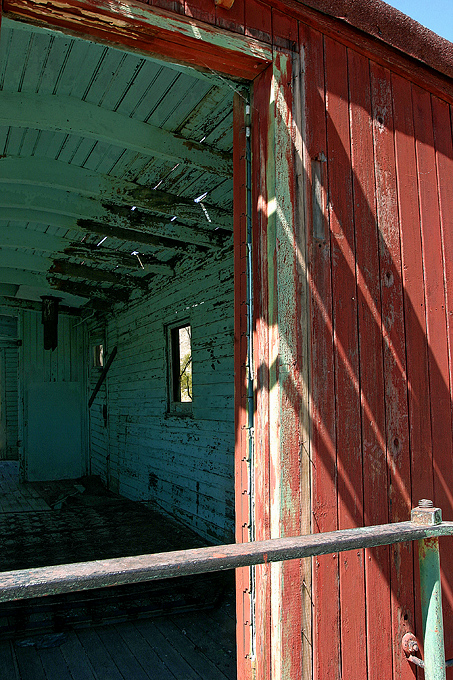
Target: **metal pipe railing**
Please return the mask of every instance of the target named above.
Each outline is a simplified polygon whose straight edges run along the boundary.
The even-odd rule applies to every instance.
[[[440,508],[434,508],[431,501],[420,501],[419,507],[412,511],[411,521],[294,537],[210,547],[140,556],[110,559],[5,572],[0,574],[0,602],[9,601],[131,583],[230,569],[293,559],[297,559],[363,548],[368,548],[408,541],[419,541],[419,555],[424,646],[424,663],[415,657],[408,658],[424,666],[426,680],[445,680],[445,669],[438,538],[453,535],[453,522],[442,522]]]

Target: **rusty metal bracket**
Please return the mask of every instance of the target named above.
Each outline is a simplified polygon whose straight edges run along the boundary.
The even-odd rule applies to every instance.
[[[409,655],[406,660],[414,664],[423,669],[424,669],[425,665],[423,660],[419,658],[412,655]],[[445,666],[446,668],[451,667],[453,667],[453,659],[450,659],[445,661]]]

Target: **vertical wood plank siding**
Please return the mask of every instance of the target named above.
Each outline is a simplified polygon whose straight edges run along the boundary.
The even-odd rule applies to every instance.
[[[284,219],[268,210],[277,179],[289,213],[295,204],[293,177],[286,176],[289,147],[273,126],[277,105],[270,99],[272,67],[261,73],[254,82],[254,275],[256,391],[256,539],[305,530],[308,508],[313,532],[409,518],[410,508],[423,496],[442,506],[444,519],[453,520],[452,382],[453,374],[453,155],[451,82],[345,25],[301,6],[272,0],[236,0],[231,11],[216,7],[212,0],[149,0],[153,6],[273,44],[276,65],[291,53],[302,53],[305,82],[303,144],[308,257],[310,373],[308,404],[311,418],[311,470],[302,471],[301,383],[289,386],[284,370],[295,376],[303,369],[301,331],[303,271],[298,267],[285,239]],[[230,253],[194,271],[186,270],[146,302],[136,302],[107,320],[107,347],[119,346],[108,380],[109,437],[106,441],[101,408],[107,393],[99,393],[91,419],[92,470],[101,471],[109,454],[109,481],[130,498],[152,500],[208,537],[228,541],[233,533],[233,450],[235,445],[233,391],[233,265]],[[314,680],[413,679],[414,673],[401,652],[401,638],[408,629],[422,636],[411,545],[402,545],[313,559],[313,593],[308,573],[293,566],[256,568],[256,680],[308,678],[312,668]],[[194,381],[194,419],[167,417],[164,325],[179,318],[190,318],[193,327]],[[453,552],[442,545],[446,655],[453,657]],[[308,591],[313,603],[313,635],[294,620],[303,610],[299,593]],[[50,379],[63,368],[36,354],[33,342],[28,350],[30,371],[35,364]],[[242,476],[242,459],[247,455],[243,433],[236,432],[236,475]],[[236,396],[245,375],[243,343],[236,361]],[[252,665],[241,659],[239,680],[252,678]],[[24,314],[23,329],[32,338],[38,327]],[[307,635],[306,647],[313,645],[313,666],[300,641]],[[284,86],[289,89],[288,72],[282,67]],[[311,498],[303,491],[311,475]],[[312,216],[317,211],[317,232],[313,234]],[[321,185],[313,191],[313,169]],[[238,581],[246,602],[247,583]],[[106,35],[95,26],[91,35]],[[249,651],[244,637],[241,654]],[[181,46],[175,58],[185,59]],[[236,318],[236,333],[244,328]]]
[[[19,438],[18,425],[18,352],[17,341],[18,337],[17,322],[17,315],[11,316],[11,310],[9,314],[0,314],[0,349],[3,355],[2,376],[4,383],[0,386],[2,397],[5,401],[1,406],[3,413],[5,429],[5,440],[2,444],[2,459],[17,459],[18,449],[17,443]]]
[[[59,314],[58,325],[58,345],[54,351],[44,350],[43,329],[41,318],[41,313],[29,310],[20,310],[19,316],[20,339],[22,343],[19,354],[19,379],[22,388],[21,407],[23,414],[24,431],[23,438],[23,447],[18,454],[21,460],[22,475],[27,479],[27,468],[29,456],[34,453],[28,450],[27,430],[28,416],[28,393],[38,385],[45,383],[68,383],[80,385],[80,394],[83,394],[85,383],[85,365],[84,360],[85,330],[78,317]],[[86,472],[87,458],[84,443],[86,434],[85,429],[85,404],[81,402],[80,407],[81,436],[82,448],[80,452],[80,473]],[[46,461],[43,461],[42,470],[46,472]],[[43,423],[44,432],[47,424]],[[54,479],[51,474],[47,478]],[[73,476],[68,473],[67,477]]]
[[[451,421],[451,218],[452,190],[447,178],[453,166],[451,112],[448,105],[417,85],[310,29],[300,30],[306,58],[306,144],[312,161],[325,153],[328,232],[325,241],[311,238],[309,267],[311,290],[313,518],[315,530],[403,520],[420,497],[429,497],[442,506],[445,519],[453,517],[452,493],[453,479]],[[315,678],[414,677],[401,653],[400,640],[406,629],[421,634],[419,616],[414,599],[414,575],[410,545],[340,555],[338,573],[330,560],[314,562],[314,620]],[[443,566],[447,656],[453,652],[452,619],[451,555],[444,547]],[[374,662],[373,641],[379,640],[379,668]],[[310,211],[312,196],[306,192]]]
[[[58,346],[54,351],[44,350],[43,329],[41,318],[41,312],[27,311],[20,312],[22,319],[21,346],[24,384],[46,382],[81,382],[84,378],[83,347],[83,336],[84,330],[79,318],[60,314],[58,322]]]
[[[255,80],[253,90],[253,170],[253,200],[257,210],[254,219],[253,264],[254,278],[253,286],[255,326],[254,331],[254,354],[255,372],[258,383],[255,398],[255,465],[260,474],[256,475],[255,492],[255,540],[266,540],[271,538],[270,519],[270,491],[269,428],[270,410],[269,397],[270,375],[270,345],[268,251],[267,207],[269,200],[266,173],[269,161],[268,134],[270,121],[269,93],[272,85],[272,69],[269,68]],[[256,587],[255,600],[257,633],[256,640],[256,680],[264,680],[271,677],[271,620],[269,614],[271,610],[270,590],[271,565],[260,565],[255,568]]]
[[[234,98],[233,117],[233,131],[234,137],[233,152],[234,174],[234,357],[234,410],[235,456],[234,470],[235,482],[235,538],[238,543],[250,541],[251,512],[250,501],[250,480],[251,468],[249,419],[248,382],[244,377],[248,372],[249,345],[248,340],[248,317],[249,309],[248,288],[249,284],[247,263],[249,255],[247,241],[248,230],[247,207],[248,200],[247,183],[246,123],[248,117],[244,97],[237,93]],[[238,625],[236,630],[237,650],[237,667],[239,677],[249,675],[251,667],[252,622],[251,609],[251,571],[248,567],[236,570],[236,613]]]
[[[109,483],[112,489],[132,499],[149,501],[186,523],[203,536],[215,541],[230,541],[234,535],[234,483],[233,330],[233,266],[231,249],[225,249],[203,264],[188,265],[173,278],[157,286],[152,296],[140,299],[108,318],[106,326],[106,341],[109,352],[116,345],[118,352],[106,379],[108,394],[108,443],[106,438],[102,415],[105,393],[99,393],[92,407],[93,414],[90,418],[90,436],[92,448],[92,471],[105,475],[107,445],[109,460]],[[166,324],[189,321],[192,329],[193,377],[193,417],[170,414],[167,408]],[[90,346],[99,336],[99,327],[90,329]],[[94,376],[90,381],[90,388],[95,381]]]

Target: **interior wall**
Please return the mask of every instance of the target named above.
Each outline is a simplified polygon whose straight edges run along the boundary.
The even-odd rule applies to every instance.
[[[22,391],[23,425],[24,432],[23,447],[20,454],[22,477],[30,481],[78,477],[86,472],[86,448],[84,440],[84,423],[86,410],[84,380],[84,327],[77,316],[59,314],[58,331],[58,346],[54,351],[44,350],[43,329],[40,312],[23,309],[20,313],[20,376]]]
[[[104,380],[89,410],[89,468],[90,474],[99,475],[106,485],[110,486],[108,448],[109,444],[108,427],[108,421],[107,388],[108,380]],[[86,351],[88,400],[91,396],[102,373],[102,367],[94,367],[94,347],[99,344],[105,345],[106,323],[104,318],[92,318],[88,322],[88,343]]]
[[[108,479],[110,488],[132,499],[149,501],[187,524],[200,534],[213,541],[230,541],[234,534],[234,487],[233,330],[233,260],[231,250],[217,252],[216,257],[196,266],[191,264],[179,269],[177,275],[154,287],[152,296],[140,298],[108,319],[106,331],[108,353],[117,345],[118,352],[109,371],[104,391],[100,391],[93,404],[90,415],[91,471]],[[193,399],[191,416],[168,413],[166,332],[167,324],[189,321],[192,327]],[[90,347],[99,335],[99,326],[90,328]],[[108,429],[104,425],[103,407],[107,397],[108,390]],[[90,387],[96,382],[92,377]]]
[[[17,316],[9,314],[0,314],[0,402],[0,425],[1,429],[0,440],[0,459],[16,460],[18,453],[18,362],[17,327]]]

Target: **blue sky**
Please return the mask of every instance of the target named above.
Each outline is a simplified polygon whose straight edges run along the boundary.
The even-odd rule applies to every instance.
[[[420,23],[453,42],[453,0],[384,0],[389,4],[415,19]]]

